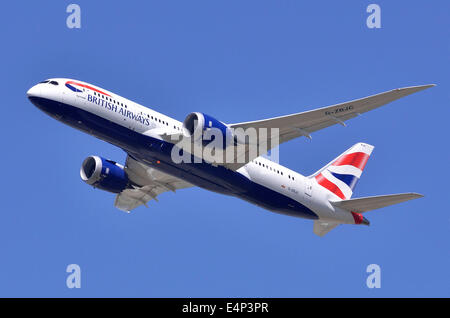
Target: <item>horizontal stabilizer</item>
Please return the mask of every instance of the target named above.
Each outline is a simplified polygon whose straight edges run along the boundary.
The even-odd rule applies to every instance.
[[[313,232],[317,235],[322,237],[337,226],[339,225],[339,223],[320,221],[314,221]]]
[[[331,202],[333,206],[337,207],[353,212],[361,213],[389,206],[395,204],[418,198],[423,197],[423,195],[416,193],[405,193],[401,194],[385,195],[360,198],[345,200],[341,201]]]

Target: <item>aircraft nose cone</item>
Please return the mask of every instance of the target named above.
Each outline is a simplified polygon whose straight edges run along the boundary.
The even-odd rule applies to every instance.
[[[39,89],[37,85],[36,85],[32,87],[27,91],[27,96],[28,98],[33,97],[39,97],[40,95],[40,87]]]

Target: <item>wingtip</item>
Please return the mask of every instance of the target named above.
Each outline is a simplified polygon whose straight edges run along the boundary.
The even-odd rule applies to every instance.
[[[420,198],[424,197],[424,195],[419,193],[410,193],[414,196],[416,197],[414,198]]]
[[[423,90],[436,86],[436,84],[427,84],[423,85],[418,85],[416,86],[404,87],[397,90],[408,90],[416,92],[419,91]]]
[[[425,84],[427,85],[418,86],[421,87],[424,89],[428,89],[427,88],[438,86],[435,84]]]

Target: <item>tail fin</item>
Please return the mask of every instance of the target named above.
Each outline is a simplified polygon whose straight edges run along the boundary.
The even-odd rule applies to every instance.
[[[367,162],[375,146],[363,143],[357,143],[314,174],[308,177],[311,178],[315,178],[318,184],[331,192],[342,200],[350,199],[353,193],[353,190],[362,173]]]

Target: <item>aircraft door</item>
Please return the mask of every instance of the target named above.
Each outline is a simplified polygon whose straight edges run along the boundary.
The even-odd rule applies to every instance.
[[[305,187],[304,190],[305,197],[306,199],[310,199],[312,196],[313,185],[312,184],[312,180],[308,178],[305,178],[304,187]]]
[[[77,88],[76,94],[77,100],[82,101],[82,103],[85,103],[87,99],[87,93],[88,89],[84,88],[79,88],[78,90]]]

